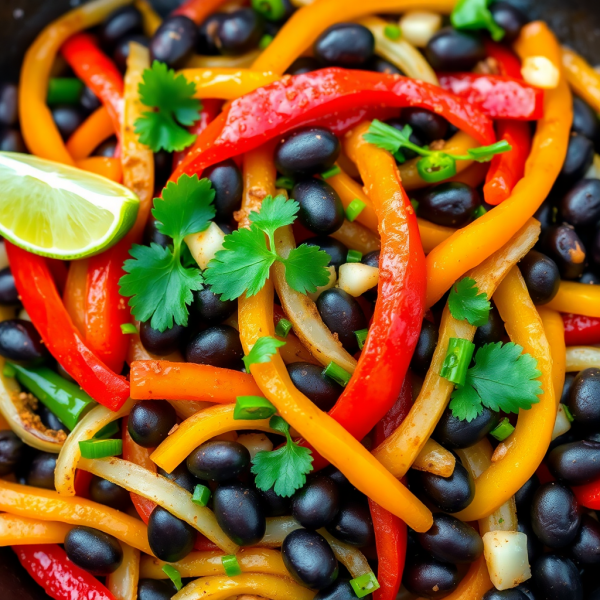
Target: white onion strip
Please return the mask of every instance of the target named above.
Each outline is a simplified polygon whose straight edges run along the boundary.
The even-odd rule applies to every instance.
[[[116,600],[131,600],[137,597],[137,593],[140,569],[140,551],[122,542],[123,558],[122,563],[116,570],[108,575],[106,579],[106,585]]]

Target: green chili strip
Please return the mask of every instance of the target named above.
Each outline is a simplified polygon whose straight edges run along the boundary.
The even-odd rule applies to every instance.
[[[84,85],[82,81],[76,78],[51,78],[49,82],[47,94],[47,102],[49,105],[64,104],[78,104],[84,87]]]

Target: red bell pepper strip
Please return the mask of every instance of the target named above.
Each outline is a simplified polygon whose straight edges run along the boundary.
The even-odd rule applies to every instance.
[[[497,75],[483,75],[470,73],[439,74],[440,86],[478,108],[488,116],[494,119],[537,120],[543,117],[543,107],[544,93],[542,89],[534,87],[520,80]]]
[[[216,163],[251,150],[295,127],[330,117],[334,113],[342,113],[357,107],[384,106],[400,108],[410,106],[426,108],[443,116],[483,144],[492,144],[496,139],[490,119],[478,108],[437,86],[395,75],[329,68],[294,76],[285,76],[280,80],[251,92],[231,102],[229,106],[197,139],[193,147],[171,177],[174,182],[183,174],[193,175]]]
[[[488,39],[484,41],[486,53],[489,57],[494,59],[501,75],[515,79],[522,79],[521,68],[521,62],[515,53],[508,47]]]
[[[20,562],[35,581],[42,586],[48,595],[55,600],[115,600],[113,594],[99,581],[89,573],[76,565],[68,559],[65,551],[56,544],[45,544],[41,545],[34,545],[12,546]]]
[[[573,486],[572,489],[579,503],[586,508],[596,510],[600,510],[600,479],[588,483],[580,486]]]
[[[43,257],[31,254],[5,240],[6,248],[12,273],[23,304],[33,323],[36,327],[49,351],[62,366],[94,400],[113,410],[118,410],[129,397],[129,384],[126,379],[110,370],[85,343],[66,310],[52,277],[46,261]]]
[[[89,489],[93,476],[91,473],[78,469],[77,469],[75,473],[75,478],[74,482],[75,492],[78,497],[89,498]]]
[[[563,318],[565,335],[565,342],[567,346],[588,345],[600,344],[600,318],[590,317],[570,313],[568,314],[563,314]]]

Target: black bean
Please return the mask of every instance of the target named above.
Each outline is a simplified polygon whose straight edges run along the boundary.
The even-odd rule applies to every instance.
[[[331,585],[321,590],[314,596],[313,600],[353,600],[358,599],[350,583],[350,580],[345,578],[340,577]],[[370,600],[371,595],[362,598]]]
[[[197,32],[197,28],[194,22],[186,16],[180,15],[174,15],[165,19],[155,33],[150,43],[151,56],[152,60],[156,60],[167,63],[169,67],[178,67],[184,63],[191,54],[196,44]]]
[[[265,491],[259,489],[258,492],[262,501],[266,516],[271,517],[281,516],[289,514],[291,501],[289,497],[285,498],[276,494],[273,487]]]
[[[177,590],[173,582],[168,579],[163,580],[143,578],[139,580],[137,600],[170,600]]]
[[[582,274],[585,267],[586,253],[584,245],[582,241],[571,225],[563,224],[548,229],[542,241],[542,245],[546,254],[554,260],[563,279],[574,280],[578,279]]]
[[[240,170],[232,159],[227,160],[216,164],[204,171],[203,176],[209,179],[215,191],[214,205],[216,210],[216,220],[229,221],[233,216],[233,212],[239,209],[241,205],[243,189],[243,182]]]
[[[433,526],[426,532],[417,534],[419,542],[423,548],[429,552],[436,560],[454,563],[471,563],[483,554],[483,543],[479,534],[469,525],[449,515],[437,512],[433,517]]]
[[[145,400],[135,404],[130,413],[128,419],[128,431],[134,442],[141,446],[148,448],[156,447],[167,438],[169,432],[177,422],[175,410],[168,402],[159,400]]]
[[[592,164],[594,153],[594,146],[591,140],[584,136],[576,133],[572,133],[570,139],[566,156],[558,181],[562,185],[571,185],[583,177]]]
[[[124,6],[117,9],[111,13],[100,27],[100,40],[106,47],[111,48],[117,43],[119,39],[126,35],[134,33],[140,33],[142,30],[142,16],[138,9],[133,6]]]
[[[326,526],[332,522],[340,509],[340,494],[337,486],[332,479],[326,476],[321,475],[311,479],[293,495],[291,505],[292,516],[306,529],[316,530]]]
[[[180,463],[173,471],[169,473],[158,467],[158,474],[169,479],[174,482],[179,486],[191,493],[193,493],[196,485],[205,483],[199,480],[191,474],[184,463]]]
[[[127,62],[130,50],[130,43],[134,42],[146,48],[150,47],[150,39],[143,34],[131,33],[120,39],[117,43],[112,54],[112,58],[119,69],[124,73],[127,67]]]
[[[561,484],[552,482],[541,485],[534,495],[531,507],[531,524],[536,535],[543,544],[551,548],[561,548],[567,546],[574,540],[581,522],[581,511],[578,503],[572,491],[567,487]]]
[[[164,149],[154,153],[155,184],[155,189],[161,190],[167,182],[173,169],[173,155],[165,150]]]
[[[372,71],[389,75],[403,75],[402,71],[394,64],[378,56],[374,56],[374,57],[370,59],[365,68],[370,71]]]
[[[484,60],[486,56],[484,44],[480,36],[455,30],[451,27],[445,27],[435,34],[429,41],[425,49],[425,56],[433,68],[440,71],[469,71],[480,61]]]
[[[573,109],[574,109],[572,130],[577,133],[588,138],[589,139],[595,141],[600,137],[600,120],[595,112],[587,103],[577,96],[573,96]]]
[[[330,258],[329,266],[333,266],[337,269],[347,261],[348,248],[341,242],[328,236],[315,236],[304,241],[303,243],[310,246],[317,246],[321,250],[329,254]]]
[[[83,111],[78,106],[64,105],[56,105],[51,108],[52,117],[56,126],[58,129],[60,134],[64,140],[67,140],[83,122],[85,118]]]
[[[7,82],[0,83],[0,125],[11,126],[16,124],[18,120],[18,89],[17,85]]]
[[[346,492],[349,490],[355,490],[355,489],[346,477],[340,470],[330,465],[321,472],[327,476],[331,478],[338,486],[342,490]]]
[[[600,424],[600,368],[593,367],[584,370],[578,373],[574,380],[570,390],[567,405],[574,419],[575,423],[590,428],[597,428]]]
[[[330,185],[323,181],[315,179],[304,179],[295,184],[291,195],[300,205],[298,216],[299,222],[311,231],[317,234],[330,234],[338,230],[343,224],[345,217],[343,205],[337,193]]]
[[[214,493],[213,499],[214,505],[214,513],[218,523],[228,537],[241,546],[249,546],[258,543],[265,534],[266,526],[266,519],[260,497],[256,491],[239,483],[230,483],[219,486]]]
[[[365,66],[374,54],[375,40],[370,30],[361,25],[353,23],[338,23],[327,28],[317,39],[313,47],[313,51],[315,56],[323,66],[337,66],[349,68],[359,68]]]
[[[118,540],[114,537],[101,531],[86,526],[76,526],[67,533],[64,543],[67,556],[73,563],[94,575],[105,576],[117,570],[123,560],[123,552]]]
[[[84,86],[83,90],[80,97],[80,103],[83,108],[89,113],[93,112],[101,106],[101,102],[92,90],[88,86]]]
[[[292,131],[281,140],[275,150],[274,159],[278,171],[290,177],[307,176],[323,173],[332,167],[337,159],[341,150],[341,145],[336,135],[328,129],[321,127],[303,127]]]
[[[109,158],[114,156],[117,146],[117,137],[113,136],[101,144],[96,148],[92,154],[94,156],[107,157]]]
[[[600,523],[589,515],[582,516],[581,526],[574,540],[567,550],[573,561],[580,566],[600,564]]]
[[[571,485],[579,485],[590,482],[600,476],[600,443],[584,440],[561,445],[553,449],[547,456],[547,464],[552,474],[559,480],[567,483]]]
[[[432,600],[436,600],[445,596],[455,589],[459,582],[459,578],[456,566],[452,564],[443,563],[430,558],[418,559],[409,561],[405,568],[403,576],[403,583],[408,590],[417,596],[423,596]]]
[[[600,180],[596,179],[582,179],[574,185],[562,199],[560,205],[560,212],[563,219],[567,222],[575,227],[581,227],[594,226],[600,219]]]
[[[319,314],[327,326],[332,332],[337,334],[340,341],[346,350],[351,353],[356,352],[358,345],[354,332],[367,328],[367,321],[360,305],[353,297],[346,292],[338,288],[332,288],[321,293],[316,303]]]
[[[28,151],[21,133],[17,129],[11,128],[6,128],[1,130],[0,131],[0,150],[7,152],[16,152],[25,153]]]
[[[0,322],[0,355],[9,360],[16,363],[33,366],[42,362],[48,358],[49,354],[47,349],[41,340],[40,336],[35,327],[30,321],[19,319],[9,319],[4,321]]]
[[[300,583],[314,589],[321,589],[326,588],[334,582],[338,574],[338,564],[334,554],[326,540],[316,532],[300,529],[289,533],[283,541],[281,551],[284,564],[294,579]]]
[[[411,127],[416,134],[426,143],[444,139],[448,130],[448,121],[441,116],[427,109],[413,107],[403,109],[400,118],[400,122]]]
[[[532,566],[532,575],[531,582],[536,592],[536,600],[583,600],[583,593],[581,579],[577,568],[571,560],[550,554],[548,554],[539,558]]]
[[[223,55],[239,55],[249,51],[256,47],[263,33],[264,28],[262,19],[257,13],[250,8],[242,8],[230,13],[226,13],[219,23],[216,43]]]
[[[579,283],[590,285],[600,285],[600,276],[592,271],[585,271],[579,279]]]
[[[375,541],[373,525],[369,509],[367,503],[357,498],[344,498],[337,514],[327,527],[327,531],[332,535],[341,541],[353,546],[360,547],[371,546]]]
[[[199,26],[197,35],[196,50],[199,55],[215,56],[220,54],[220,53],[217,43],[218,31],[220,23],[226,17],[226,13],[218,12],[211,15]]]
[[[70,431],[55,414],[42,404],[38,406],[37,412],[44,426],[50,429],[57,431],[63,431],[68,434]]]
[[[123,488],[109,481],[94,475],[90,483],[89,491],[90,499],[97,503],[105,505],[118,510],[124,511],[131,506],[131,501],[129,492]]]
[[[496,24],[500,26],[505,32],[502,41],[510,44],[518,37],[522,28],[528,21],[527,16],[516,7],[507,2],[501,1],[494,1],[490,7],[490,11]]]
[[[202,323],[206,325],[215,325],[221,323],[237,311],[237,302],[233,300],[229,300],[223,301],[207,287],[201,290],[193,292],[194,299],[191,308],[192,312],[199,317]]]
[[[201,479],[220,482],[232,479],[243,473],[248,468],[250,461],[250,454],[246,447],[237,442],[220,440],[206,442],[195,449],[187,458],[187,467],[192,474]]]
[[[489,314],[488,322],[484,325],[477,328],[474,338],[474,343],[479,347],[488,344],[502,341],[506,333],[503,321],[493,302]]]
[[[470,422],[454,417],[450,408],[446,408],[436,427],[433,435],[436,440],[446,448],[455,449],[467,448],[475,444],[484,438],[498,424],[500,419],[499,414],[486,407],[483,407],[482,413]]]
[[[515,500],[517,508],[517,513],[526,517],[529,518],[530,508],[534,495],[540,484],[540,482],[536,474],[533,474],[515,494]]]
[[[140,339],[145,349],[150,352],[157,355],[162,356],[172,353],[180,347],[184,338],[186,330],[183,326],[174,323],[173,327],[162,332],[156,329],[151,326],[151,321],[147,321],[140,323]]]
[[[423,319],[418,341],[410,364],[411,369],[419,375],[424,376],[429,368],[438,342],[439,332],[437,327],[427,319]]]
[[[565,381],[564,383],[560,401],[561,403],[566,404],[568,403],[569,394],[577,374],[575,373],[565,373]]]
[[[323,375],[323,367],[309,363],[298,362],[287,365],[288,372],[292,381],[297,388],[323,411],[329,411],[335,404],[343,391],[343,388],[329,377]]]
[[[50,453],[39,451],[36,453],[28,466],[28,470],[25,476],[25,480],[28,485],[53,490],[55,489],[54,474],[58,455]]]
[[[524,596],[526,600],[538,600],[537,598],[532,590],[530,583],[531,579],[526,583],[520,585],[513,589],[515,589],[519,590]],[[529,561],[532,562],[534,561]]]
[[[554,260],[547,256],[535,250],[531,250],[519,263],[519,268],[527,286],[529,293],[534,304],[539,305],[545,304],[549,302],[555,297],[558,292],[560,281],[560,275],[558,267]]]
[[[23,457],[25,450],[25,446],[21,439],[16,434],[10,430],[0,431],[0,476],[3,476],[13,472],[16,466]]]
[[[298,57],[290,66],[286,71],[286,74],[295,75],[303,74],[317,70],[321,68],[320,64],[315,58],[311,57]]]
[[[527,596],[522,592],[516,588],[512,588],[506,589],[501,591],[493,588],[485,593],[482,600],[527,600]]]
[[[148,523],[148,540],[151,550],[158,559],[168,562],[174,562],[180,560],[189,554],[193,548],[197,533],[195,529],[186,522],[176,517],[160,506],[157,506],[151,513]]]
[[[418,210],[419,216],[439,225],[450,227],[462,227],[471,221],[474,212],[481,204],[481,199],[477,190],[466,184],[458,182],[450,182],[437,185],[420,196]]]
[[[242,359],[244,354],[239,334],[234,328],[228,325],[217,325],[200,332],[189,341],[185,350],[186,361],[198,364],[206,364],[223,368],[236,369],[240,368]]]
[[[14,278],[10,269],[8,266],[0,270],[0,305],[11,306],[19,303],[19,294],[16,287]]]
[[[374,267],[379,268],[380,250],[374,250],[364,255],[361,260],[361,263],[370,266]],[[378,287],[377,285],[363,293],[363,297],[372,302],[376,302],[378,294]]]
[[[150,215],[146,224],[144,232],[144,244],[149,245],[153,243],[157,244],[164,248],[174,243],[171,237],[164,234],[159,231],[157,225],[157,221],[153,215]],[[175,327],[179,327],[176,324]]]

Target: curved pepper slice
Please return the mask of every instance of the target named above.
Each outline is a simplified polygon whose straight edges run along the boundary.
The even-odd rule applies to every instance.
[[[600,479],[596,480],[580,486],[575,486],[571,489],[575,494],[579,503],[585,507],[590,509],[599,510],[600,508]]]
[[[600,344],[600,318],[569,313],[563,315],[564,328],[565,332],[565,342],[567,346],[575,346]]]

